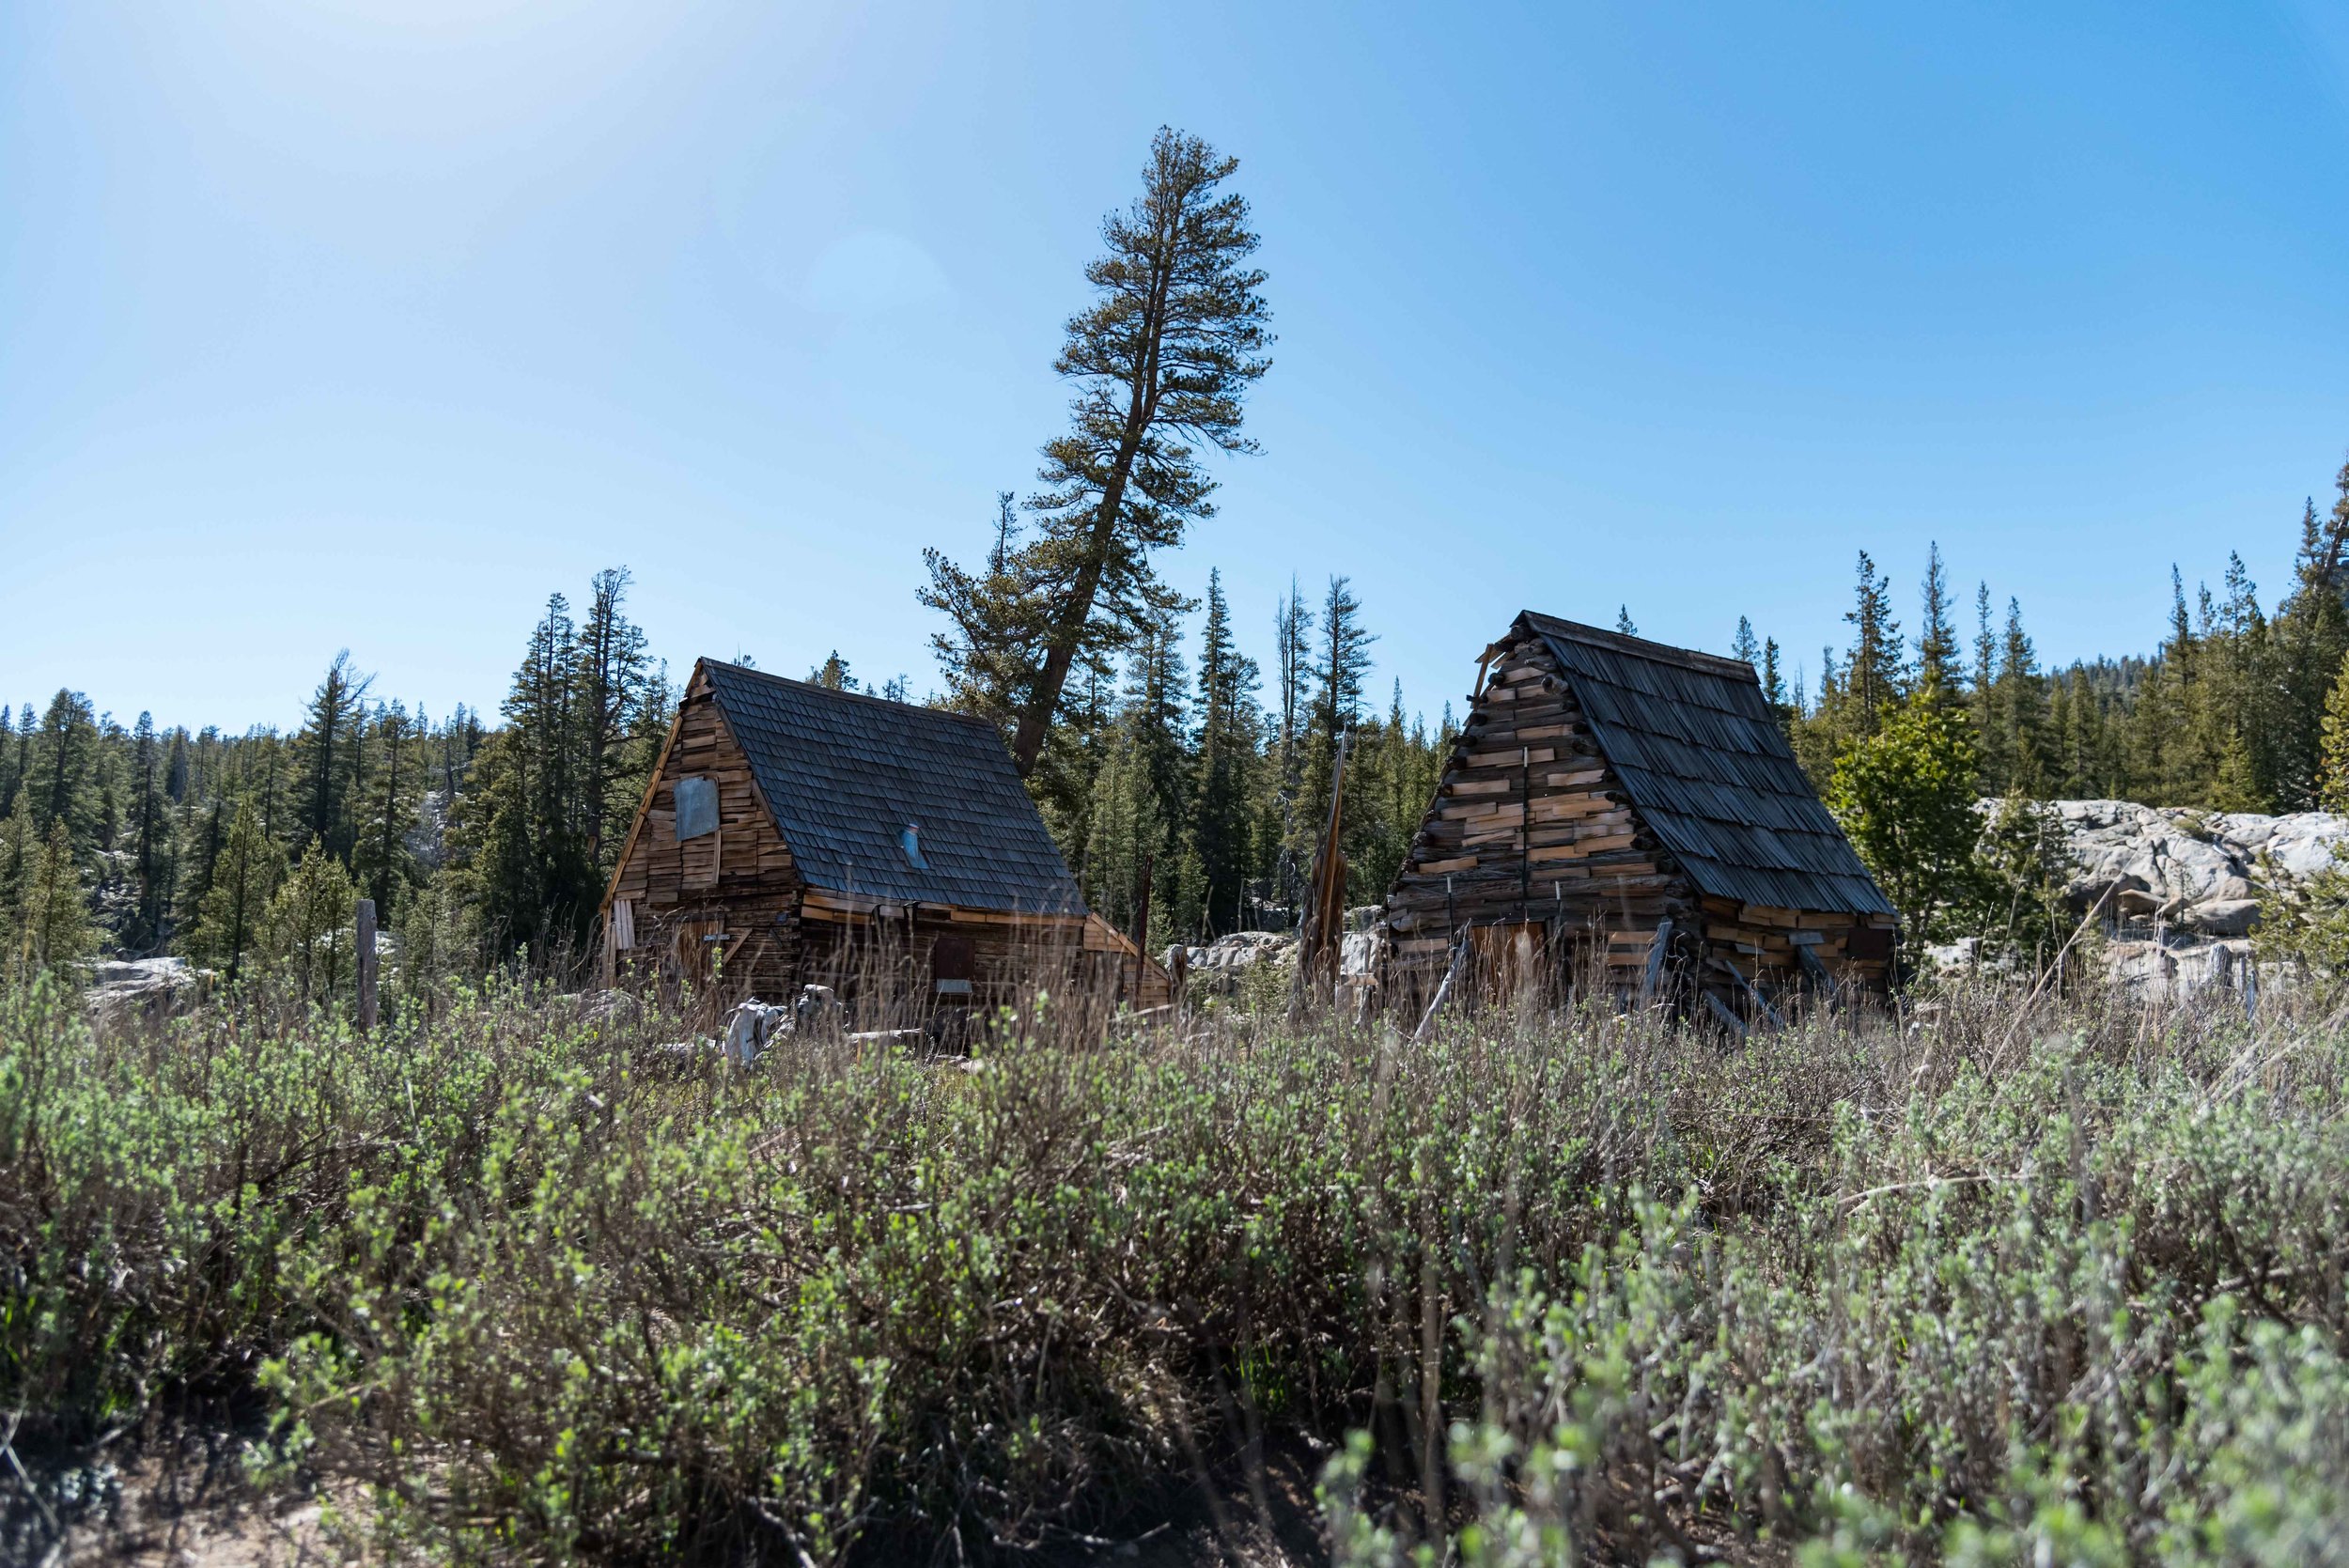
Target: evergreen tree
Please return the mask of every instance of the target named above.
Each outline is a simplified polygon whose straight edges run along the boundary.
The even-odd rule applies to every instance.
[[[11,763],[0,776],[0,817],[12,812],[18,800],[31,787],[33,764],[32,752],[36,727],[32,706],[29,702],[22,705],[18,712]]]
[[[378,762],[368,793],[366,826],[351,863],[355,881],[377,905],[379,918],[389,925],[398,901],[417,871],[407,840],[410,828],[416,818],[423,774],[414,758],[415,744],[404,707],[396,701],[387,707],[379,705],[375,719]]]
[[[239,802],[227,832],[211,867],[210,884],[199,911],[194,946],[198,955],[225,970],[231,984],[241,977],[247,958],[261,945],[266,931],[269,905],[282,869],[281,853],[263,830],[258,813],[249,799]]]
[[[1304,761],[1302,810],[1293,827],[1295,861],[1309,866],[1328,815],[1338,737],[1357,726],[1364,682],[1370,664],[1368,646],[1377,639],[1361,626],[1361,608],[1345,575],[1331,577],[1320,613],[1314,695]],[[1349,763],[1346,821],[1357,821],[1356,792],[1361,788],[1363,775]]]
[[[33,796],[36,821],[45,836],[52,825],[63,820],[78,851],[94,851],[98,845],[102,810],[98,775],[99,730],[93,707],[83,694],[60,689],[51,702],[30,747],[25,786]]]
[[[150,713],[142,710],[132,733],[134,752],[132,765],[133,802],[132,811],[137,898],[131,926],[124,934],[125,945],[143,951],[154,945],[163,935],[170,898],[170,819],[161,774],[162,757]]]
[[[1973,643],[1973,664],[1967,691],[1967,705],[1983,792],[1997,793],[2008,771],[2008,760],[2002,744],[2003,731],[1998,711],[1997,682],[1999,642],[1993,629],[1991,595],[1985,581],[1978,582],[1975,604],[1977,628]]]
[[[31,895],[44,849],[44,839],[34,820],[30,791],[19,791],[13,810],[0,821],[0,995],[12,989],[28,970],[26,926]]]
[[[1237,165],[1198,139],[1162,128],[1154,140],[1141,200],[1102,225],[1107,253],[1086,268],[1097,300],[1070,320],[1056,371],[1078,386],[1069,430],[1044,447],[1043,491],[1030,499],[1037,533],[1019,552],[1023,590],[1046,608],[1040,665],[1013,735],[1013,756],[1023,776],[1034,771],[1083,653],[1121,644],[1179,601],[1155,576],[1149,554],[1179,544],[1190,521],[1212,516],[1214,482],[1200,462],[1199,444],[1234,454],[1256,450],[1242,433],[1244,396],[1269,366],[1263,272],[1247,265],[1258,243],[1244,199],[1218,192]]]
[[[1957,635],[1952,619],[1952,600],[1937,542],[1930,543],[1925,574],[1921,586],[1921,614],[1918,648],[1917,686],[1925,700],[1936,703],[1954,702],[1963,689],[1964,677]]]
[[[647,666],[641,634],[623,615],[626,573],[609,570],[596,578],[587,621],[575,623],[564,595],[552,594],[529,640],[504,706],[505,723],[464,763],[449,836],[451,849],[470,873],[479,929],[492,951],[503,955],[526,945],[544,962],[574,960],[587,950],[593,923],[628,820],[642,799],[669,715],[666,673]],[[467,716],[465,749],[472,750],[478,722]]]
[[[1854,629],[1854,640],[1843,664],[1843,686],[1850,711],[1849,733],[1871,735],[1880,726],[1884,713],[1902,696],[1904,689],[1903,646],[1899,625],[1891,613],[1889,580],[1879,572],[1865,551],[1859,552],[1855,607],[1843,617]]]
[[[1002,728],[1008,743],[1019,717],[1032,700],[1040,670],[1033,652],[1044,639],[1049,606],[1029,576],[1031,565],[1022,552],[1013,491],[998,492],[994,537],[983,572],[966,571],[934,548],[924,551],[929,583],[916,594],[922,603],[949,616],[951,630],[932,635],[931,645],[947,681],[946,701],[949,706],[988,717]]]
[[[268,905],[267,947],[272,958],[292,981],[303,1001],[338,998],[350,970],[354,935],[352,924],[356,894],[347,870],[318,839],[311,840],[291,875],[282,882]]]
[[[442,995],[453,984],[477,977],[483,970],[480,937],[474,924],[474,909],[463,872],[447,866],[426,879],[403,904],[398,924],[397,986],[402,996],[423,1002],[428,1016]]]
[[[364,720],[364,699],[372,680],[352,671],[348,649],[337,652],[312,697],[303,726],[294,740],[299,792],[294,823],[301,838],[319,841],[330,854],[348,860],[357,835],[350,802],[360,768],[359,732]]]
[[[650,672],[646,635],[623,611],[631,575],[622,567],[600,570],[592,580],[589,605],[572,653],[572,679],[577,691],[583,822],[585,858],[599,873],[611,870],[642,791],[643,762],[631,753],[630,739],[644,719],[639,704]]]
[[[482,918],[500,952],[529,946],[542,960],[585,951],[588,925],[601,893],[595,867],[587,853],[576,736],[577,710],[573,678],[576,627],[564,596],[556,593],[533,630],[503,709],[506,726],[490,737],[475,764],[477,786],[459,800],[457,833],[479,879]]]
[[[2320,810],[2349,815],[2349,656],[2343,657],[2326,699],[2321,723],[2322,751],[2317,784],[2317,804]]]
[[[1995,691],[1999,756],[2003,764],[2003,776],[1997,781],[1999,793],[2035,799],[2045,794],[2045,692],[2033,644],[2023,627],[2018,600],[2010,597]]]
[[[1749,665],[1758,667],[1761,657],[1761,649],[1749,617],[1740,615],[1731,649],[1732,657]]]
[[[44,970],[56,970],[86,955],[96,945],[97,934],[92,924],[71,833],[63,815],[53,818],[39,851],[22,876],[19,908],[14,922],[16,977],[19,984]]]
[[[1143,716],[1138,706],[1128,710],[1112,731],[1102,762],[1095,775],[1087,817],[1090,830],[1082,863],[1082,882],[1088,904],[1121,930],[1128,928],[1137,910],[1146,873],[1155,886],[1159,879],[1158,859],[1167,840],[1167,822],[1152,783]]]
[[[1219,573],[1211,570],[1206,596],[1196,695],[1196,758],[1185,882],[1196,888],[1202,924],[1210,937],[1239,928],[1252,850],[1251,791],[1258,743],[1254,699],[1259,678],[1255,663],[1237,650]]]
[[[1267,868],[1272,899],[1295,910],[1304,871],[1297,854],[1310,721],[1308,700],[1313,617],[1293,577],[1288,596],[1277,608],[1275,627],[1276,674],[1279,708],[1275,732],[1274,789],[1263,837],[1275,860]]]
[[[190,844],[188,875],[183,880],[176,924],[180,930],[192,930],[199,924],[203,902],[210,893],[218,859],[223,847],[228,825],[226,818],[227,800],[216,795],[196,817],[194,801],[182,815],[181,837]]]
[[[1365,901],[1380,898],[1398,874],[1439,780],[1440,761],[1430,742],[1423,721],[1407,718],[1400,680],[1393,683],[1386,717],[1364,726],[1364,784],[1373,792],[1347,844],[1355,899]]]
[[[1627,636],[1639,636],[1638,629],[1627,612],[1627,604],[1619,605],[1619,613],[1615,629],[1618,633]]]
[[[1781,670],[1781,659],[1779,645],[1774,639],[1765,639],[1758,674],[1764,698],[1776,717],[1781,732],[1791,736],[1794,723],[1799,713],[1800,703],[1798,694],[1790,698]]]
[[[2312,499],[2305,505],[2293,588],[2279,608],[2271,641],[2275,661],[2276,711],[2271,733],[2275,758],[2271,789],[2278,802],[2288,809],[2313,803],[2321,788],[2317,770],[2324,745],[2322,727],[2338,668],[2349,650],[2349,613],[2344,613],[2341,576],[2344,530],[2349,530],[2349,469],[2343,469],[2343,497],[2329,525],[2321,524]]]
[[[164,792],[169,802],[176,807],[187,802],[191,786],[191,758],[188,733],[183,725],[171,731],[164,777]]]

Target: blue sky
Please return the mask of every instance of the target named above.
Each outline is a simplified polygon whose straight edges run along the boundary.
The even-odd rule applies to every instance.
[[[1048,368],[1105,210],[1129,197],[1152,128],[1173,122],[1240,157],[1281,339],[1251,415],[1264,456],[1221,463],[1221,510],[1165,568],[1194,591],[1217,565],[1260,655],[1279,592],[1346,571],[1380,640],[1374,686],[1431,713],[1470,682],[1473,654],[1526,605],[1719,650],[1743,613],[1814,673],[1864,546],[1894,574],[1906,620],[1929,537],[1963,585],[2015,595],[2050,659],[2146,648],[2160,632],[2170,562],[2215,582],[2237,548],[2270,598],[2283,583],[2302,497],[2329,498],[2349,427],[2349,8],[2310,4],[1435,8],[708,6],[257,0],[173,8],[86,3],[0,7],[0,675],[11,702],[74,686],[126,721],[286,722],[337,647],[409,702],[496,704],[541,598],[624,563],[655,649],[679,669],[706,652],[799,675],[836,646],[862,675],[931,681],[920,549],[980,551],[998,489],[1025,489],[1067,396]]]

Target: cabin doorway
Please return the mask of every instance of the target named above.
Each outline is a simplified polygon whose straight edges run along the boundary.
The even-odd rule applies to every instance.
[[[722,918],[683,919],[675,924],[674,957],[679,982],[697,991],[706,991],[722,979],[732,939]]]
[[[1470,956],[1478,996],[1490,1004],[1505,1004],[1547,991],[1548,936],[1545,924],[1529,921],[1479,925],[1470,928]]]
[[[936,938],[931,948],[931,989],[933,1001],[939,1006],[969,1006],[973,1000],[975,982],[975,946],[973,939],[968,936],[947,935]]]

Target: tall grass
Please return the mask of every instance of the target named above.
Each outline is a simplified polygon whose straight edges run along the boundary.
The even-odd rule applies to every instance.
[[[1418,1046],[1389,1027],[1239,1010],[1104,1044],[1086,1008],[1043,1000],[1003,1018],[968,1061],[841,1037],[790,1044],[748,1072],[668,1046],[683,1030],[668,1010],[511,988],[371,1038],[255,992],[171,1022],[93,1032],[65,997],[40,992],[0,1014],[0,1400],[63,1441],[89,1441],[178,1389],[262,1389],[276,1414],[257,1463],[367,1481],[378,1545],[434,1556],[551,1560],[972,1559],[1135,1531],[1204,1476],[1243,1514],[1268,1452],[1327,1453],[1327,1545],[1343,1560],[1503,1562],[1681,1559],[2300,1561],[2349,1552],[2349,1375],[2342,1369],[2347,1045],[2310,995],[2265,1016],[1961,990],[1897,1017],[1820,1017],[1736,1045],[1653,1013],[1462,1016]]]

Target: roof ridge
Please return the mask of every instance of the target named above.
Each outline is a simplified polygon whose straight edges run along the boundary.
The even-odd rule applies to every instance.
[[[1560,635],[1661,663],[1672,664],[1759,684],[1758,671],[1742,660],[1693,649],[1684,648],[1525,609],[1518,618],[1544,635]]]
[[[696,660],[696,667],[722,667],[731,675],[749,676],[827,697],[885,705],[894,708],[902,709],[994,727],[993,722],[983,715],[895,699],[866,691],[851,691],[827,686],[816,681],[797,679],[735,661],[702,656]]]

